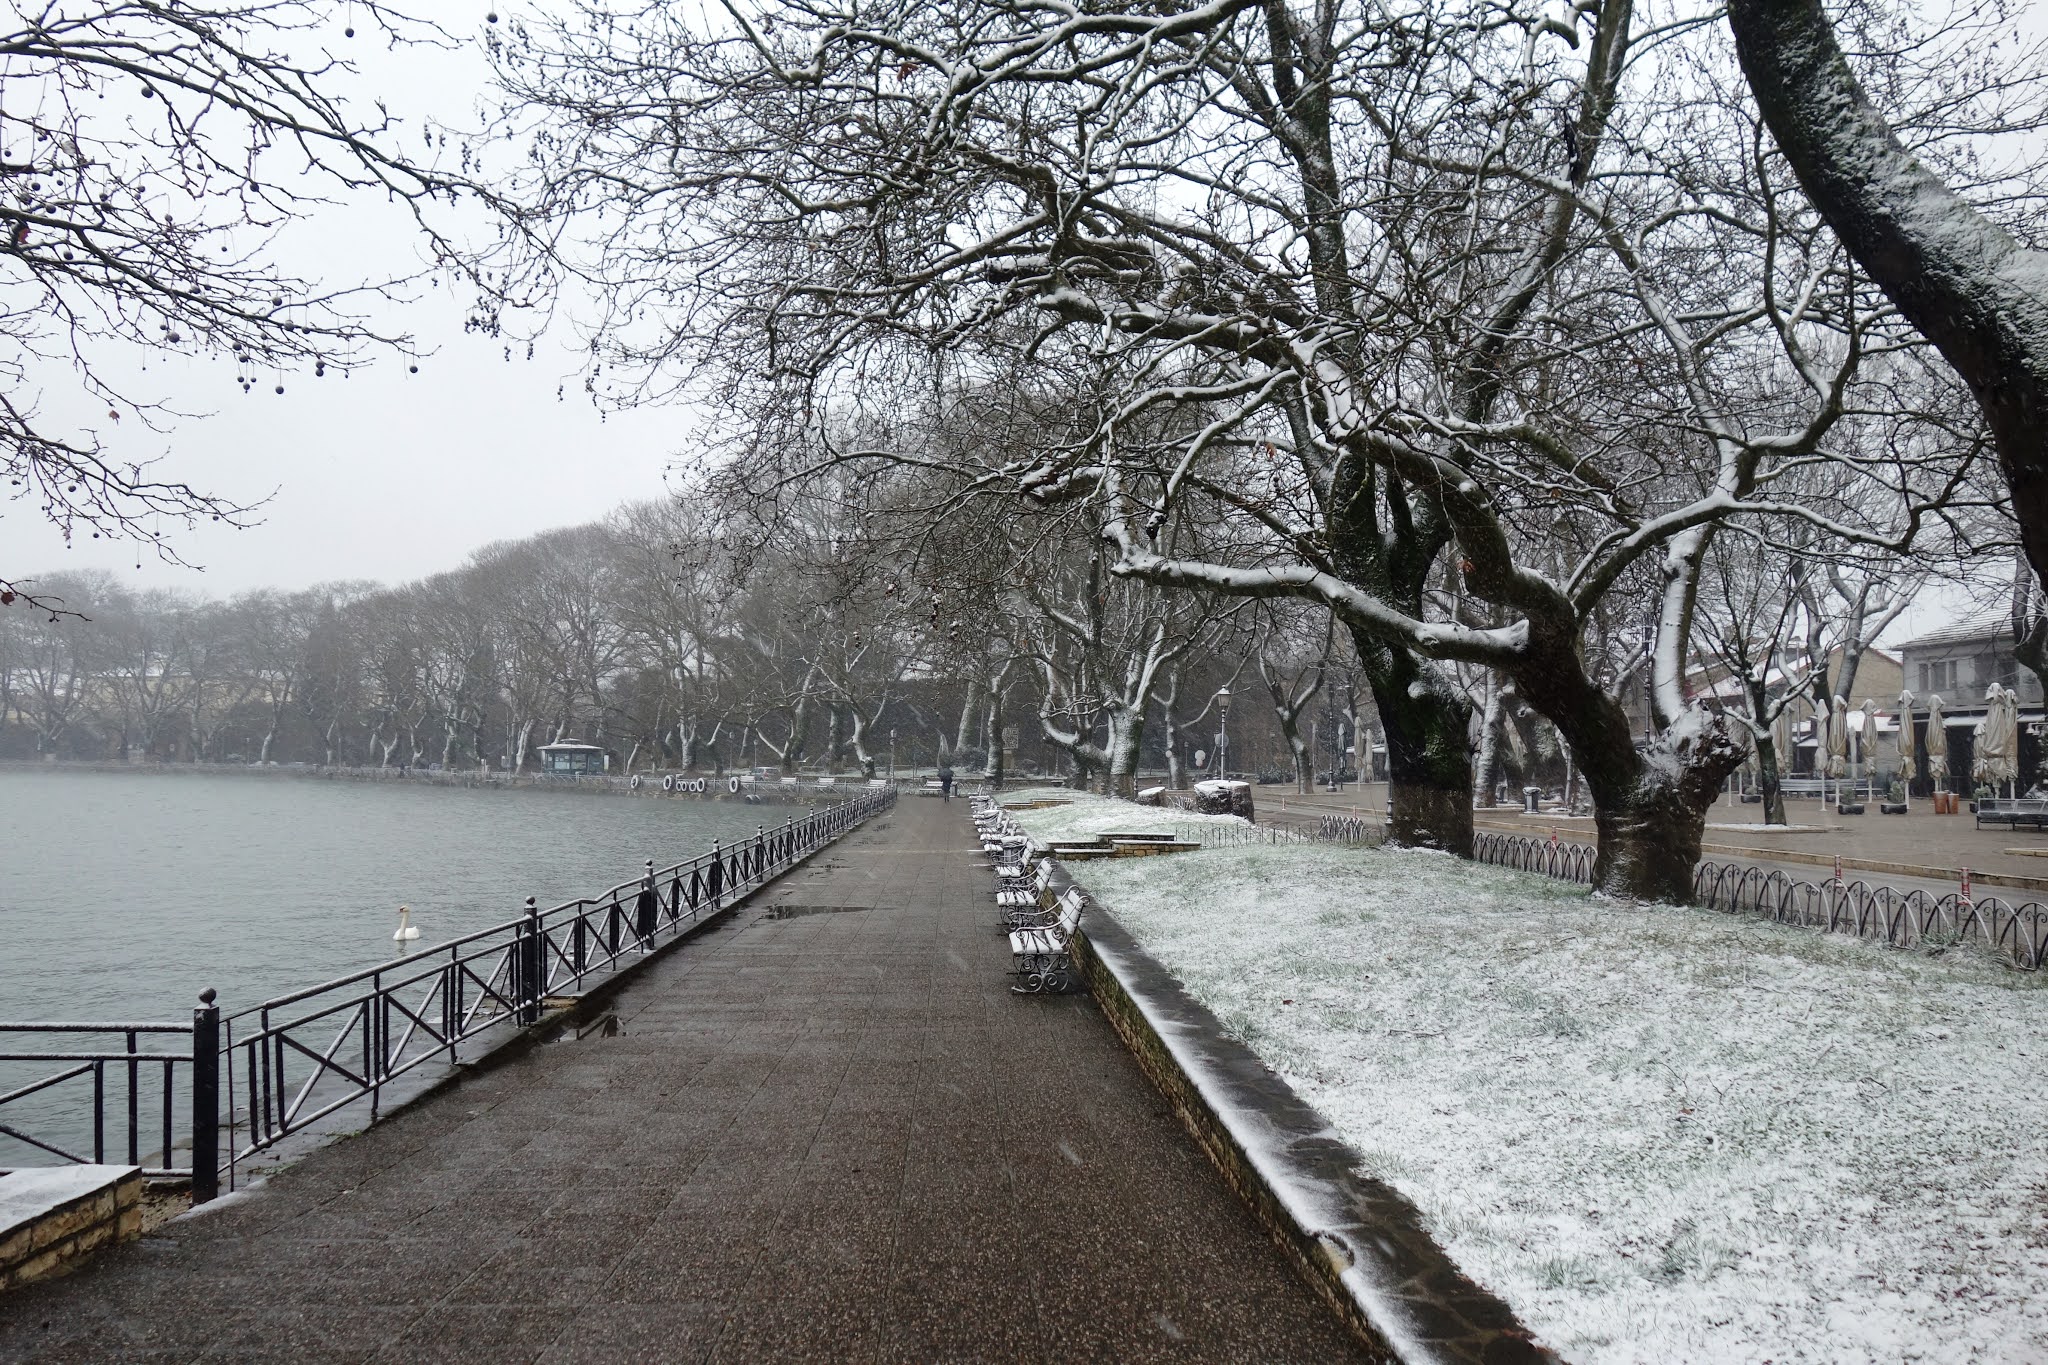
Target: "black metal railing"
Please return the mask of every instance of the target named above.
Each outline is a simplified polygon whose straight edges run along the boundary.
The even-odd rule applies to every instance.
[[[44,1048],[0,1052],[0,1061],[58,1068],[0,1095],[0,1133],[61,1162],[104,1161],[112,1144],[138,1166],[145,1150],[160,1157],[150,1176],[191,1176],[195,1204],[213,1196],[224,1165],[232,1189],[240,1163],[350,1105],[366,1102],[375,1123],[393,1086],[429,1066],[459,1062],[461,1045],[538,1022],[551,1004],[569,1004],[590,985],[640,961],[895,802],[895,790],[864,790],[847,802],[800,816],[735,844],[657,870],[650,859],[641,877],[543,911],[530,896],[521,915],[420,953],[223,1015],[207,990],[191,1024],[0,1024],[0,1044],[33,1034]],[[77,1104],[61,1106],[58,1137],[10,1121],[8,1105],[70,1093],[77,1089]],[[176,1050],[146,1048],[144,1039],[182,1038]],[[79,1115],[89,1089],[92,1117],[88,1128]],[[125,1046],[90,1045],[90,1039],[120,1037]]]
[[[179,1141],[180,1113],[193,1112],[192,1096],[217,1093],[219,1013],[208,991],[190,1023],[160,1022],[98,1023],[0,1023],[0,1061],[11,1069],[57,1067],[0,1095],[0,1134],[58,1162],[104,1164],[112,1154],[153,1177],[191,1177],[197,1196],[213,1197],[212,1169],[202,1177],[190,1162],[200,1144]],[[32,1130],[19,1115],[32,1098],[42,1097],[41,1108],[80,1115],[57,1130]],[[44,1045],[30,1050],[22,1042],[30,1038]]]

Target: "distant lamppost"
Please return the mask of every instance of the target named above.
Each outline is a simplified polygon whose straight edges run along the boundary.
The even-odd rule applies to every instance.
[[[1227,750],[1228,746],[1227,723],[1231,699],[1231,694],[1228,687],[1220,688],[1216,696],[1219,715],[1219,733],[1217,739],[1217,768],[1218,776],[1227,778],[1228,772]]]
[[[889,732],[889,776],[892,783],[894,778],[896,738],[896,730],[892,727]]]

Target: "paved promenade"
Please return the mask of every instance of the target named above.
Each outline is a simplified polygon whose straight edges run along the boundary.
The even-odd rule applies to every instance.
[[[256,1195],[169,1225],[69,1278],[0,1299],[0,1360],[123,1362],[335,1361],[1336,1362],[1366,1358],[1215,1174],[1086,999],[1019,1000],[1005,989],[1006,957],[963,802],[909,799],[651,970],[617,1002],[621,1032],[550,1045],[292,1167]]]

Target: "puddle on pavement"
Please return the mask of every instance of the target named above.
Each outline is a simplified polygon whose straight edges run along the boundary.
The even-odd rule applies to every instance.
[[[809,905],[790,904],[769,906],[760,918],[764,920],[782,920],[814,915],[856,913],[866,912],[873,907],[863,906]]]

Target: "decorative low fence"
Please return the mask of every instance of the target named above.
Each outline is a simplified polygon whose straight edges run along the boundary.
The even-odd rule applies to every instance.
[[[232,1189],[240,1163],[350,1105],[367,1103],[369,1123],[380,1118],[389,1090],[425,1067],[457,1061],[462,1045],[537,1023],[550,1004],[567,1004],[594,982],[629,968],[866,820],[894,806],[894,788],[860,790],[851,800],[759,831],[756,837],[657,870],[649,860],[641,877],[543,911],[529,897],[522,915],[386,964],[224,1014],[206,990],[191,1023],[0,1023],[0,1063],[56,1068],[0,1095],[0,1133],[57,1162],[105,1162],[115,1152],[155,1177],[190,1177],[195,1204],[215,1196],[223,1166]],[[27,1101],[62,1095],[66,1113],[57,1136],[29,1127]]]
[[[1975,941],[2022,970],[2039,970],[2048,951],[2048,906],[2037,900],[2015,904],[1997,896],[1974,897],[1961,890],[1940,894],[1830,878],[1818,882],[1794,879],[1784,872],[1737,864],[1701,862],[1694,871],[1695,897],[1700,904],[1729,912],[1751,914],[1900,947],[1941,948]]]
[[[1596,850],[1593,846],[1551,838],[1546,839],[1481,831],[1474,836],[1474,857],[1476,861],[1521,871],[1532,872],[1585,885],[1592,885]]]
[[[2039,970],[2048,959],[2048,902],[2012,902],[1997,896],[1972,897],[1965,889],[1939,895],[1864,881],[1804,880],[1745,864],[1701,861],[1694,869],[1695,900],[1700,906],[1859,937],[1901,948],[1939,948],[1975,941],[2020,970]],[[1597,849],[1575,841],[1479,831],[1474,840],[1474,861],[1591,886]],[[1315,822],[1282,826],[1202,825],[1195,832],[1205,846],[1324,843],[1371,847],[1385,841],[1384,825],[1361,817],[1325,816]]]

